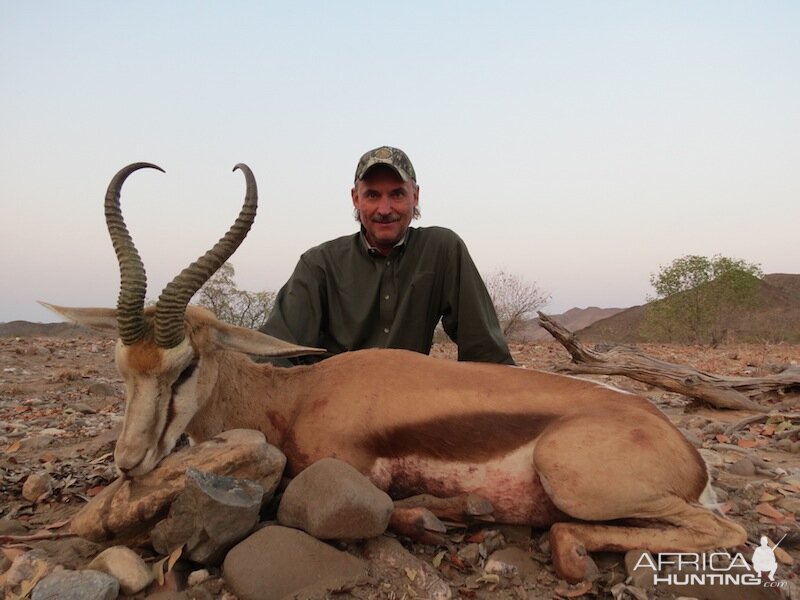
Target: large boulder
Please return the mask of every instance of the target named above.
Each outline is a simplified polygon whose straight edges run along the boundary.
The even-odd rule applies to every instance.
[[[270,499],[280,480],[287,460],[281,451],[267,443],[262,433],[251,430],[230,430],[200,444],[180,450],[164,458],[153,471],[133,479],[118,479],[89,502],[73,519],[71,525],[72,531],[85,538],[97,541],[146,535],[156,521],[164,517],[170,504],[186,487],[186,471],[193,466],[203,471],[256,482],[264,489],[265,497]]]
[[[325,596],[328,591],[338,589],[364,581],[367,575],[367,564],[352,555],[338,550],[298,530],[277,526],[267,526],[256,532],[234,547],[227,555],[223,564],[223,573],[226,584],[240,600],[278,600],[296,594],[306,597]]]
[[[278,521],[282,525],[301,529],[319,539],[363,539],[381,535],[387,528],[393,508],[392,498],[372,484],[367,478],[347,463],[333,458],[323,458],[305,469],[289,483],[281,500],[278,512]]]
[[[150,534],[153,546],[160,554],[169,554],[176,548],[186,545],[185,558],[206,565],[218,565],[226,551],[249,534],[257,525],[264,492],[258,483],[203,472],[193,467],[187,471],[187,486],[171,505],[168,518],[158,523]]]
[[[119,594],[119,585],[116,579],[108,574],[92,570],[74,571],[61,569],[55,571],[40,581],[33,590],[30,600],[115,600]]]
[[[141,591],[149,585],[154,579],[153,573],[141,557],[128,547],[122,546],[113,546],[103,551],[89,563],[88,569],[99,571],[114,577],[119,583],[120,592],[127,595],[133,595]]]

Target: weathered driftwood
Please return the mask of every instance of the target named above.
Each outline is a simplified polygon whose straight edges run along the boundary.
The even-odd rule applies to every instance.
[[[572,357],[573,362],[556,369],[562,372],[577,374],[621,375],[702,401],[719,408],[751,410],[761,412],[783,409],[796,404],[790,400],[775,403],[791,395],[800,396],[800,368],[794,367],[774,375],[763,377],[726,377],[697,370],[685,365],[674,364],[656,359],[635,348],[618,346],[604,352],[589,349],[575,338],[574,334],[543,313],[539,312],[540,324],[564,346]]]

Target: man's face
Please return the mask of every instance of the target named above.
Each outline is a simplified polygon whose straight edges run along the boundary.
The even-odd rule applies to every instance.
[[[358,212],[360,220],[365,230],[367,241],[384,255],[388,255],[394,245],[402,239],[411,222],[418,203],[418,186],[412,181],[405,182],[391,167],[377,165],[368,171],[364,179],[357,181],[351,192],[353,204]]]

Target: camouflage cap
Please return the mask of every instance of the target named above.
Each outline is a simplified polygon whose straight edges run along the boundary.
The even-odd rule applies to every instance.
[[[381,146],[365,153],[360,159],[357,166],[355,174],[355,181],[361,180],[369,169],[375,165],[380,164],[388,165],[396,171],[404,181],[412,180],[416,182],[416,175],[412,163],[406,154],[402,150],[388,146]]]

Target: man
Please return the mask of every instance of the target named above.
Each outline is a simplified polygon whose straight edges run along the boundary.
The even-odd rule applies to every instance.
[[[290,279],[278,293],[274,309],[261,331],[296,344],[326,348],[328,355],[291,359],[294,364],[308,364],[338,353],[365,348],[400,348],[429,354],[435,328],[440,319],[447,334],[457,343],[459,360],[514,364],[501,330],[489,295],[464,243],[454,232],[440,227],[410,228],[411,219],[418,218],[419,189],[414,169],[407,155],[400,149],[385,146],[365,152],[357,166],[351,196],[360,232],[330,241],[304,252]]]
[[[778,546],[769,547],[769,539],[765,536],[761,536],[760,541],[760,546],[755,549],[752,558],[753,569],[762,577],[762,573],[767,573],[770,581],[774,581],[774,576],[777,569],[777,562],[775,556],[775,548]]]

